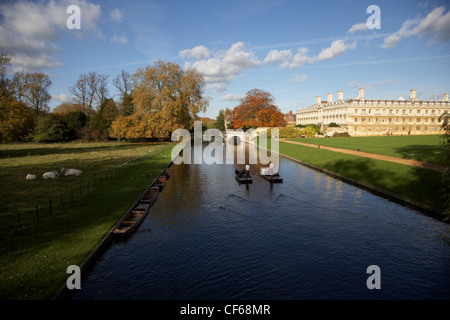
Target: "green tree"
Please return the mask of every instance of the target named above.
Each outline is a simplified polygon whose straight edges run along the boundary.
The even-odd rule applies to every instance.
[[[55,113],[51,113],[39,117],[36,128],[36,133],[34,138],[35,142],[58,142],[65,141],[69,140],[70,134],[67,124],[63,116]]]
[[[82,130],[85,126],[87,123],[88,118],[87,117],[85,113],[81,111],[73,111],[68,113],[62,116],[66,124],[68,131],[68,140],[74,140],[82,137]]]
[[[215,128],[221,130],[225,130],[225,119],[224,110],[220,110],[218,116],[216,117]]]
[[[91,137],[95,140],[104,140],[108,138],[110,127],[113,122],[117,117],[119,115],[119,111],[113,99],[106,99],[100,106],[98,111],[91,119],[89,123],[91,132]]]
[[[442,123],[441,127],[444,133],[441,135],[441,139],[443,147],[443,163],[445,167],[444,171],[442,175],[443,188],[442,192],[446,210],[446,216],[447,221],[450,220],[450,113],[446,110],[440,117],[439,119]]]

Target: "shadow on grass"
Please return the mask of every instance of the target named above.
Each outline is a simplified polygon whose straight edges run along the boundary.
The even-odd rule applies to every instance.
[[[443,210],[442,192],[443,186],[441,173],[430,170],[419,168],[400,165],[388,168],[383,168],[382,165],[374,165],[374,162],[367,159],[358,159],[356,160],[340,160],[327,163],[324,167],[329,170],[360,181],[392,192],[439,209]]]
[[[168,153],[169,148],[151,159],[145,161],[128,171],[128,175],[120,177],[94,193],[84,200],[71,206],[40,223],[29,226],[10,234],[2,240],[0,248],[1,267],[0,282],[4,280],[0,294],[0,299],[23,299],[24,297],[34,299],[46,299],[51,297],[67,277],[66,270],[67,266],[72,264],[79,265],[91,250],[112,227],[160,172],[171,160],[163,155]],[[144,175],[140,174],[144,170],[152,174]]]
[[[68,154],[90,152],[101,152],[109,150],[115,150],[116,148],[120,148],[120,150],[134,149],[138,145],[143,143],[131,144],[133,143],[122,144],[111,142],[110,144],[104,145],[95,145],[94,142],[91,146],[87,143],[82,146],[76,146],[70,147],[71,143],[63,144],[56,144],[53,146],[49,147],[48,144],[41,146],[36,146],[36,144],[32,145],[28,148],[24,144],[25,148],[15,149],[0,149],[0,159],[9,158],[16,158],[32,156],[38,156],[58,154]],[[146,143],[149,144],[159,144],[157,143]]]
[[[443,149],[441,145],[437,145],[433,146],[429,145],[407,145],[407,146],[396,148],[394,151],[402,155],[402,158],[407,159],[413,159],[421,161],[439,164],[443,164]]]

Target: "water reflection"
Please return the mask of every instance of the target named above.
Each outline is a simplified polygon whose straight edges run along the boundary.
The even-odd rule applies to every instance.
[[[252,185],[239,185],[234,178],[234,169],[244,166],[239,164],[207,165],[198,164],[174,166],[172,175],[155,205],[137,233],[125,242],[114,242],[82,284],[82,289],[75,295],[74,299],[450,299],[450,248],[440,240],[439,235],[447,231],[447,226],[434,219],[286,159],[280,160],[280,173],[284,179],[282,184],[271,184],[258,175],[260,164],[250,166],[254,181]],[[366,288],[367,266],[377,264],[382,271],[382,290],[370,290]]]

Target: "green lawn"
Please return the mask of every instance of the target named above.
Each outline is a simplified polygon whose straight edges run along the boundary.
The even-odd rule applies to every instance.
[[[1,214],[4,225],[1,230],[0,255],[0,299],[44,299],[51,298],[68,277],[66,270],[69,265],[80,265],[89,253],[100,241],[143,191],[169,162],[173,144],[131,144],[101,143],[97,144],[28,145],[1,146],[0,175],[2,181],[1,198],[9,204],[3,204]],[[27,222],[17,229],[17,219],[6,219],[14,213],[3,208],[15,208],[12,202],[18,200],[28,192],[34,203],[38,199],[45,203],[44,198],[58,198],[59,193],[74,185],[90,180],[91,188],[87,193],[73,202],[67,202],[63,209],[56,208],[51,216],[46,212],[41,214],[39,223]],[[77,168],[84,171],[81,177],[61,177],[57,180],[45,180],[41,178],[35,181],[26,181],[25,176],[32,168],[36,174],[44,169],[56,169],[64,166]],[[128,166],[116,175],[112,168],[144,154],[143,158],[132,166]],[[102,186],[93,187],[94,172],[97,179],[103,174]],[[109,172],[111,178],[105,178]]]
[[[442,153],[441,138],[437,135],[426,135],[422,136],[387,136],[365,137],[320,138],[290,139],[290,140],[317,145],[321,145],[354,150],[360,149],[360,151],[397,157],[406,159],[410,159],[441,164],[442,162]]]
[[[441,173],[435,171],[379,160],[372,159],[330,151],[322,149],[296,145],[284,142],[279,142],[279,151],[280,153],[302,161],[306,163],[326,169],[380,188],[387,190],[434,207],[439,209],[443,209],[441,190],[443,186],[441,181],[442,177]]]

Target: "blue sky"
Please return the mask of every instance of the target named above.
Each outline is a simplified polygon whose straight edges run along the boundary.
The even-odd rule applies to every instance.
[[[53,83],[50,92],[53,97],[51,108],[71,98],[69,89],[83,73],[95,72],[111,76],[110,80],[122,70],[134,73],[137,68],[152,64],[160,59],[196,69],[203,73],[208,85],[206,96],[210,97],[210,106],[204,115],[215,119],[220,109],[235,107],[246,92],[255,88],[270,91],[282,112],[295,111],[301,107],[314,104],[316,95],[320,95],[325,101],[327,93],[333,93],[333,98],[337,99],[337,91],[344,90],[344,99],[357,97],[359,87],[365,87],[365,98],[397,99],[401,95],[408,98],[410,89],[416,89],[419,99],[435,99],[450,91],[449,69],[450,65],[450,4],[446,1],[365,1],[357,0],[319,1],[260,0],[202,1],[125,1],[64,0],[60,1],[1,1],[0,6],[0,51],[13,54],[13,63],[9,71],[23,70],[44,72],[50,75]],[[77,4],[81,10],[81,30],[67,30],[67,6]],[[366,11],[371,4],[380,7],[380,29],[368,29],[366,21],[372,15]],[[111,84],[110,95],[118,94]]]

